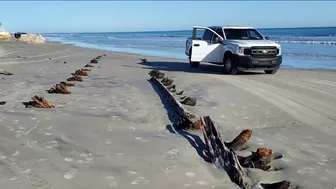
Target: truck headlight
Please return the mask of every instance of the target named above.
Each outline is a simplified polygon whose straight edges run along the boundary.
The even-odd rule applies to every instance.
[[[277,55],[281,55],[282,54],[282,50],[281,47],[278,47],[277,51]]]
[[[244,48],[242,47],[237,47],[237,53],[235,54],[240,55],[244,55]]]
[[[251,49],[250,48],[242,47],[237,47],[237,50],[236,54],[239,55],[249,55],[251,53]]]

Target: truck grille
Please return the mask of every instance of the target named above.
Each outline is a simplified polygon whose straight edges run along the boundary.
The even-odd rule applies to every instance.
[[[251,47],[251,56],[255,58],[275,58],[276,56],[279,52],[279,50],[275,47]]]

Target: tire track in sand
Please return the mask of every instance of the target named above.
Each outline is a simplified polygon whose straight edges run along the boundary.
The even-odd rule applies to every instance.
[[[16,49],[12,49],[15,51],[8,52],[0,55],[0,59],[1,58],[14,53],[20,52],[20,49],[24,49],[23,50],[26,48],[18,48]],[[3,58],[2,60],[4,60]]]
[[[2,63],[0,60],[0,65],[3,64],[7,64],[5,65],[12,64],[10,65],[17,64],[33,63],[37,63],[49,60],[51,59],[47,58],[45,59],[36,60],[28,61],[23,61],[19,62],[21,61],[4,62]],[[84,53],[86,52],[77,52],[75,53],[74,53],[67,55],[55,57],[52,58],[52,60],[56,60],[69,57]]]
[[[24,56],[24,58],[28,59],[32,58],[33,59],[40,57],[52,55],[59,54],[71,51],[72,48],[69,48],[65,50],[58,51],[51,53],[38,54],[31,56]],[[23,58],[5,58],[1,59],[1,61],[17,60],[21,60]],[[13,51],[16,52],[21,52],[19,51]]]
[[[305,99],[299,95],[297,96],[287,92],[280,88],[273,86],[254,81],[238,76],[209,75],[209,76],[217,79],[222,80],[230,84],[242,89],[263,99],[269,102],[279,108],[283,110],[293,117],[313,127],[322,131],[328,135],[335,137],[336,133],[336,120],[328,116],[324,115],[323,111],[323,107],[317,104],[314,105],[314,109],[306,105],[312,103],[313,99]]]
[[[249,80],[257,85],[263,84],[262,88],[266,88],[266,86],[276,92],[289,99],[295,99],[296,102],[301,104],[311,109],[319,112],[323,114],[332,119],[336,119],[334,114],[336,103],[334,106],[331,102],[336,102],[335,94],[326,92],[318,86],[320,85],[308,84],[304,82],[300,82],[300,79],[288,78],[288,80],[283,80],[285,79],[280,77],[276,78],[272,78],[273,82],[269,83],[268,80],[264,80],[268,77],[256,77],[254,78],[249,78]],[[263,79],[265,83],[258,82],[258,79]],[[315,91],[317,93],[312,93]]]
[[[285,74],[286,79],[290,80],[291,82],[284,80],[284,78],[277,77],[273,78],[280,82],[285,82],[290,85],[291,84],[294,82],[298,83],[300,87],[302,85],[309,86],[309,89],[314,90],[321,93],[328,93],[329,95],[336,96],[331,93],[336,92],[336,82],[331,81],[329,80],[321,79],[317,79],[310,77],[298,77],[286,76]]]

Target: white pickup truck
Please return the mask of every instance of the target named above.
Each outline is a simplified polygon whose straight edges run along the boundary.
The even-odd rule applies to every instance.
[[[251,70],[264,70],[266,74],[275,74],[279,68],[282,62],[282,52],[280,44],[274,42],[265,37],[257,30],[251,27],[227,27],[213,26],[209,27],[195,26],[193,29],[192,36],[186,40],[186,46],[185,53],[189,58],[190,67],[198,67],[201,62],[206,62],[214,64],[223,65],[223,72],[226,74],[237,74],[238,71]],[[197,37],[197,30],[204,30],[203,36],[200,38]]]

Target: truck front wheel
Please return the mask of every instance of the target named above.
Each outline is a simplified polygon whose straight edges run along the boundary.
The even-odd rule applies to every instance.
[[[223,72],[226,74],[232,75],[236,75],[238,72],[238,70],[236,64],[234,60],[231,56],[225,56],[223,61],[224,63]]]

